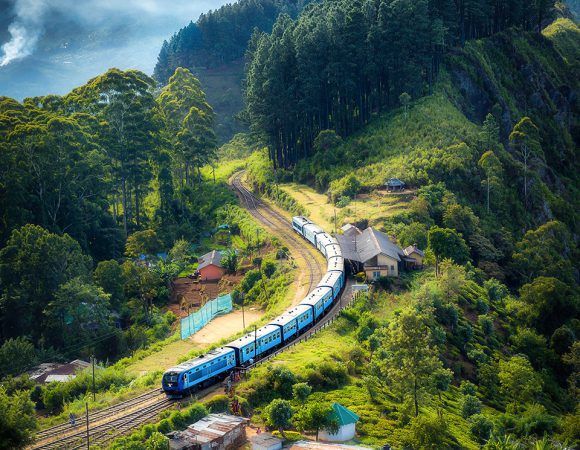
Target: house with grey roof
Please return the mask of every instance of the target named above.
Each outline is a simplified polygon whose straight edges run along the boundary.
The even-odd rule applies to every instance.
[[[369,227],[362,231],[355,232],[349,228],[349,232],[336,236],[341,247],[344,258],[346,259],[355,273],[364,271],[368,280],[375,280],[383,276],[399,277],[399,271],[402,267],[405,255],[402,249],[396,244],[384,233],[377,230],[372,227]]]
[[[199,258],[197,271],[198,271],[201,279],[209,281],[221,279],[225,272],[225,270],[221,264],[222,256],[222,252],[214,250]]]
[[[423,263],[425,255],[424,252],[417,247],[417,244],[414,244],[407,247],[403,250],[405,256],[404,261],[405,259],[405,266],[410,269],[419,269],[423,267]]]

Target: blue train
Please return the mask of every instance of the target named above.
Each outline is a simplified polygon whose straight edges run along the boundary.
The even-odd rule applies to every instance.
[[[223,346],[166,370],[162,379],[162,388],[169,396],[181,396],[224,379],[234,369],[248,366],[297,337],[318,322],[337,300],[345,284],[344,258],[337,240],[303,216],[295,216],[291,222],[294,230],[319,250],[327,258],[327,272],[315,288],[296,306],[288,310],[265,326]]]

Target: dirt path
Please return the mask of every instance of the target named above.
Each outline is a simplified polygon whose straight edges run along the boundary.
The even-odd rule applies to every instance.
[[[237,310],[227,314],[216,318],[195,334],[189,340],[199,347],[204,347],[226,338],[238,332],[243,330],[243,318],[241,310]],[[246,309],[244,313],[246,327],[260,319],[264,314],[264,312],[256,309]]]

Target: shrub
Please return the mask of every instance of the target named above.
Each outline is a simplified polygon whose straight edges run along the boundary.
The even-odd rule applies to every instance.
[[[344,196],[353,197],[357,194],[361,186],[360,182],[352,173],[344,178],[339,179],[331,182],[329,188],[328,193],[332,201],[335,203],[339,198]]]
[[[297,383],[292,386],[293,398],[302,403],[306,401],[313,389],[307,383],[301,382],[302,383]]]
[[[342,364],[326,361],[324,361],[315,368],[311,366],[307,371],[306,376],[308,383],[315,389],[335,389],[341,387],[347,382],[348,378],[346,367]]]
[[[557,425],[557,418],[554,416],[549,414],[544,406],[539,404],[531,404],[526,406],[525,410],[520,414],[516,420],[516,426],[515,431],[520,436],[537,435],[535,436],[552,435]]]
[[[351,201],[351,198],[347,196],[341,196],[336,203],[336,206],[339,208],[343,208],[347,206]]]
[[[477,442],[481,444],[485,443],[490,437],[493,429],[493,423],[485,415],[481,414],[473,414],[469,420],[470,424],[469,426],[471,434],[472,434]]]
[[[207,408],[209,412],[214,413],[220,413],[227,412],[229,407],[229,400],[228,396],[224,395],[218,395],[213,397],[205,403],[205,407]]]
[[[461,410],[463,418],[468,418],[476,414],[480,414],[482,405],[481,402],[478,398],[473,395],[465,395],[461,402]]]
[[[474,384],[468,381],[465,380],[461,382],[460,386],[460,390],[463,395],[469,395],[474,396],[476,393],[476,388]]]
[[[271,278],[274,274],[277,268],[275,261],[267,260],[262,262],[262,270],[264,274],[267,278]]]
[[[303,435],[298,432],[294,431],[286,431],[284,432],[285,438],[285,440],[289,442],[294,442],[306,439]],[[279,438],[283,438],[280,432],[276,430],[272,432],[272,435]]]
[[[243,292],[248,293],[252,288],[261,278],[261,274],[259,270],[253,269],[247,272],[240,284],[240,288]]]
[[[483,333],[487,336],[491,336],[493,333],[494,329],[494,325],[493,321],[490,317],[485,315],[481,315],[478,319],[478,322],[481,328]]]

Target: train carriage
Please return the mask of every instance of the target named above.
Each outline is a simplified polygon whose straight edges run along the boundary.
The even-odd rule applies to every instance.
[[[325,307],[324,305],[330,300],[332,303],[332,289],[323,287],[316,287],[301,303],[301,305],[309,305],[313,308],[314,318],[315,321],[324,313]]]
[[[327,272],[336,271],[340,272],[344,272],[344,260],[342,256],[334,256],[327,259]]]
[[[327,253],[326,251],[326,247],[335,243],[335,239],[327,233],[321,233],[317,235],[317,249],[326,257]]]
[[[278,317],[273,321],[268,324],[273,325],[279,327],[282,331],[282,342],[285,342],[289,340],[298,333],[297,316],[290,311]]]
[[[308,220],[308,219],[302,216],[294,216],[292,220],[292,226],[295,231],[302,235],[303,235],[303,229],[304,225],[312,223]]]
[[[303,236],[316,247],[317,245],[317,235],[323,233],[324,233],[324,231],[313,223],[310,223],[303,226]]]
[[[246,365],[251,359],[255,359],[265,354],[282,343],[282,336],[280,327],[272,325],[267,325],[255,331],[255,333],[250,333],[237,340],[227,344],[226,347],[233,348],[236,354],[236,359],[239,366]]]
[[[342,251],[339,244],[338,243],[334,243],[326,247],[326,258],[328,259],[337,256],[342,256]]]
[[[324,309],[327,309],[337,297],[338,297],[343,286],[343,274],[340,272],[327,272],[318,285],[318,288],[326,288],[330,289],[332,294],[330,301],[325,301]]]
[[[209,380],[217,378],[226,374],[236,366],[235,350],[229,348],[223,347],[211,351],[192,360],[182,363],[167,370],[162,377],[162,387],[165,392],[169,394],[180,394],[200,385]]]

